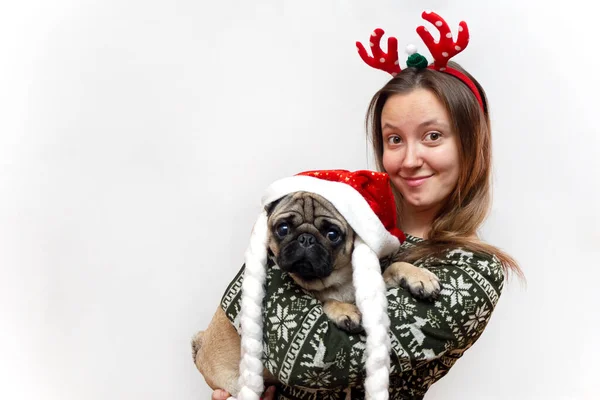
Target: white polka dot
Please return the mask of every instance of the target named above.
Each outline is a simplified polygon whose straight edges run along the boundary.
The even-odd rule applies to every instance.
[[[373,36],[377,36],[376,32],[375,31],[370,35]]]
[[[440,21],[438,21],[434,24],[438,27],[440,27],[444,24]]]
[[[393,77],[394,77],[398,74],[395,72],[391,74]]]
[[[458,32],[462,32],[463,30],[462,26],[459,26],[458,30],[460,31]]]
[[[371,42],[369,42],[370,47],[373,47],[375,45]]]
[[[438,70],[443,71],[447,69],[444,67],[442,67]]]
[[[448,53],[446,52],[442,52],[442,56],[444,57],[448,57]]]
[[[456,51],[460,51],[461,49],[461,47],[457,45],[456,44],[455,49]]]
[[[448,38],[452,38],[452,34],[450,32],[446,34],[447,39]]]
[[[439,44],[439,41],[435,40],[434,43],[434,44],[438,45],[436,44]]]
[[[383,63],[385,62],[385,58],[380,58],[380,62]]]
[[[395,65],[399,65],[399,61],[397,59],[394,64]]]
[[[423,29],[426,33],[428,30],[428,29],[424,27]]]

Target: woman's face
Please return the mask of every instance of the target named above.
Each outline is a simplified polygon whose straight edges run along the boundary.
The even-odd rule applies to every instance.
[[[455,188],[459,177],[459,139],[457,133],[452,131],[449,116],[445,108],[432,92],[426,89],[418,88],[406,94],[395,94],[388,98],[382,111],[381,121],[383,140],[383,165],[393,184],[403,197],[403,205],[413,211],[438,211]]]

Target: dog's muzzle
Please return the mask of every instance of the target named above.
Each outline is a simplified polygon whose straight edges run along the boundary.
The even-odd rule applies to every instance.
[[[281,249],[277,262],[282,269],[287,272],[296,274],[301,278],[308,281],[311,280],[324,278],[330,275],[333,270],[332,265],[330,252],[325,247],[318,243],[314,235],[307,233],[302,233],[293,241]]]

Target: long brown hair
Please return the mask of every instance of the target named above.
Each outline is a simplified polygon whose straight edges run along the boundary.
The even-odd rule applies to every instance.
[[[479,91],[483,102],[483,110],[468,87],[456,77],[430,69],[405,68],[373,96],[368,109],[366,123],[374,150],[378,169],[383,172],[383,142],[381,122],[382,110],[388,98],[395,94],[407,93],[417,88],[429,89],[445,107],[450,117],[452,128],[459,138],[459,150],[460,170],[456,188],[435,217],[427,239],[405,253],[403,258],[410,263],[432,254],[438,254],[450,247],[462,247],[469,250],[494,255],[501,261],[505,273],[511,271],[524,279],[523,274],[517,262],[508,254],[496,247],[481,241],[477,235],[477,231],[488,215],[491,204],[491,132],[487,98],[481,85],[466,71],[455,62],[449,62],[448,66],[460,71],[471,79]],[[401,210],[401,194],[394,188],[397,207]]]

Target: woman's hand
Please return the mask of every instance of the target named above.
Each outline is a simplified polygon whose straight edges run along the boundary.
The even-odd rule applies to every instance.
[[[211,400],[226,400],[230,395],[229,393],[224,390],[220,389],[218,389],[212,392]]]
[[[229,396],[230,398],[230,394],[224,390],[220,389],[216,389],[218,390],[213,391],[212,395],[211,400],[226,400]],[[274,386],[270,386],[265,392],[263,395],[262,399],[265,400],[274,400],[275,398],[275,388]]]
[[[275,386],[271,386],[267,388],[267,389],[263,394],[262,400],[274,400],[275,398]]]

